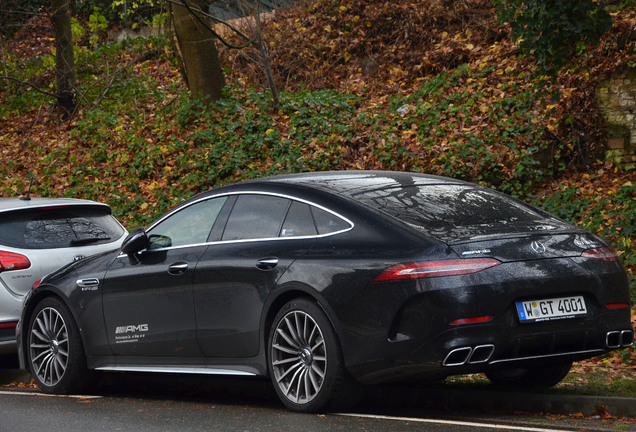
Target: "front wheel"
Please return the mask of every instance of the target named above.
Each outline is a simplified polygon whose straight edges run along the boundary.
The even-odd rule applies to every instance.
[[[352,401],[353,393],[348,393],[355,385],[345,369],[341,349],[336,335],[326,315],[315,302],[305,299],[297,299],[286,304],[275,317],[269,336],[269,370],[274,387],[280,399],[289,409],[299,412],[316,412],[328,409],[335,409],[344,403]]]
[[[561,364],[525,369],[513,369],[487,372],[486,375],[493,384],[501,386],[523,386],[524,388],[551,387],[562,381],[571,369],[572,362],[568,362]]]
[[[83,347],[79,332],[70,312],[62,301],[53,297],[47,297],[37,305],[29,322],[27,338],[28,348],[28,365],[35,381],[42,391],[47,393],[62,394],[75,392],[83,389],[91,382],[92,373],[87,370]]]

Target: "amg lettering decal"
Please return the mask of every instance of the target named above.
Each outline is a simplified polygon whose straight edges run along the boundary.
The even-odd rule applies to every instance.
[[[115,332],[115,334],[138,333],[136,332],[146,332],[150,329],[149,328],[148,324],[137,324],[139,325],[134,325],[120,326],[116,327]]]

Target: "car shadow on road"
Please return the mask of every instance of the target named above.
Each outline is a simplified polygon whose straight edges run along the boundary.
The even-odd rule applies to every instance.
[[[269,381],[265,379],[211,376],[205,375],[145,373],[125,373],[110,372],[102,373],[96,388],[100,395],[107,396],[157,398],[187,400],[203,400],[231,404],[244,404],[275,405],[279,404],[278,399]]]
[[[102,374],[96,389],[100,395],[121,397],[173,399],[177,400],[204,401],[210,403],[251,405],[284,409],[268,379],[195,375],[164,374],[148,373],[120,373],[110,372]],[[384,386],[365,386],[356,404],[347,406],[349,411],[356,412],[410,410],[414,409],[439,411],[446,409],[443,402],[428,398],[425,387],[420,390],[416,387],[410,387],[410,391],[405,393],[403,386],[382,385]]]

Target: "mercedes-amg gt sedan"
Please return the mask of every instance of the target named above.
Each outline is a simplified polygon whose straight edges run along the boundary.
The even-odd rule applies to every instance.
[[[290,409],[304,413],[335,409],[362,384],[440,378],[457,374],[484,372],[494,382],[529,386],[557,384],[567,373],[572,362],[633,344],[627,275],[613,250],[599,238],[527,204],[487,188],[454,179],[408,173],[353,171],[280,176],[245,182],[208,191],[187,200],[144,229],[133,230],[119,250],[83,259],[46,276],[27,296],[19,329],[20,359],[44,392],[59,393],[82,391],[96,371],[134,371],[269,376],[280,399]]]

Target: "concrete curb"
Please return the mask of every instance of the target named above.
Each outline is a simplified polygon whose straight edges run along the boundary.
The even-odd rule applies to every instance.
[[[418,401],[424,406],[429,405],[449,409],[471,409],[487,411],[495,411],[562,414],[572,415],[580,413],[587,416],[608,414],[617,417],[623,417],[636,418],[636,397],[622,397],[558,394],[549,394],[480,389],[438,388],[420,388],[400,387],[391,389],[382,396],[391,398],[390,394],[413,401]]]

